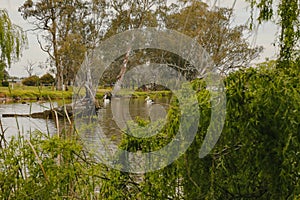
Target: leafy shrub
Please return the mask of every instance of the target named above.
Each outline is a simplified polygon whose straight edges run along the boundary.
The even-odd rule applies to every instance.
[[[38,76],[34,75],[35,76],[31,76],[27,78],[25,78],[22,82],[22,84],[28,86],[37,86],[39,84],[39,80],[40,80]]]
[[[48,73],[44,75],[40,78],[40,83],[44,85],[51,85],[55,82],[55,78],[50,74]]]

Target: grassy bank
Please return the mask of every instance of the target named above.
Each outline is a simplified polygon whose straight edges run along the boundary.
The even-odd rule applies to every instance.
[[[33,86],[15,86],[14,88],[8,87],[0,87],[0,98],[17,99],[27,100],[46,99],[72,99],[73,92],[71,86],[68,91],[56,91],[54,87],[48,86],[39,87]],[[136,91],[132,94],[131,94],[130,90],[123,89],[120,93],[120,95],[125,96],[132,95],[133,98],[134,97],[144,97],[149,95],[152,98],[157,98],[170,95],[172,93],[169,91],[152,91],[146,92]],[[97,91],[96,97],[99,99],[102,98],[105,93],[105,92],[109,92],[113,89],[109,88],[103,88],[99,87]]]
[[[9,87],[0,87],[0,97],[5,98],[3,97],[7,98],[16,99],[16,98],[24,100],[36,100],[37,98],[44,99],[71,99],[72,97],[72,90],[66,91],[55,91],[53,87],[46,87],[22,86],[18,86],[13,88]]]

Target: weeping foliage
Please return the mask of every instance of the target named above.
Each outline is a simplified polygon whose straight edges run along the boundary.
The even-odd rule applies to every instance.
[[[205,83],[200,80],[194,82],[194,88],[199,91],[198,96],[200,111],[200,119],[198,133],[194,141],[185,154],[172,164],[161,170],[145,174],[144,181],[140,186],[140,196],[150,199],[278,199],[296,199],[300,198],[299,182],[300,156],[299,152],[300,136],[300,120],[299,71],[294,70],[287,74],[284,70],[279,70],[271,66],[262,66],[256,69],[252,68],[233,73],[225,79],[226,87],[227,103],[225,127],[217,144],[209,155],[202,159],[198,158],[200,148],[207,131],[210,121],[211,106],[209,102],[209,93],[205,88]],[[165,131],[172,129],[176,131],[179,125],[173,118],[172,123]],[[127,141],[133,145],[140,146],[141,141],[135,143],[132,139]],[[173,112],[178,108],[174,107],[169,113]],[[161,143],[154,143],[150,145],[161,145]]]
[[[252,26],[254,23],[254,11],[256,7],[259,11],[259,15],[257,19],[258,22],[261,23],[265,21],[273,21],[279,25],[280,31],[279,29],[278,45],[280,49],[279,57],[278,59],[279,63],[278,67],[282,68],[287,69],[294,65],[290,64],[300,58],[300,12],[300,5],[299,0],[280,0],[279,2],[272,0],[245,0],[251,3],[252,11]],[[299,70],[299,64],[298,67]]]
[[[299,97],[299,72],[294,70],[293,76],[285,74],[283,70],[279,70],[268,68],[261,68],[259,69],[252,69],[242,70],[230,75],[226,80],[227,100],[227,107],[226,111],[227,115],[224,128],[220,139],[211,154],[203,159],[195,159],[195,155],[201,144],[201,135],[205,133],[207,121],[200,125],[200,131],[194,145],[184,157],[188,164],[184,167],[185,171],[184,175],[185,179],[186,199],[298,199],[300,194],[299,187],[299,144],[300,140],[299,111],[300,106]],[[178,165],[182,165],[183,161]]]
[[[26,45],[26,36],[25,34],[20,27],[13,24],[10,19],[6,10],[0,9],[0,61],[7,64],[9,66],[10,66],[12,62],[20,57],[22,48]]]

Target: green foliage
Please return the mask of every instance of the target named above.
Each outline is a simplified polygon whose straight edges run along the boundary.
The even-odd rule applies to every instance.
[[[40,80],[38,76],[34,75],[32,76],[31,76],[22,80],[22,84],[28,86],[38,86],[39,84],[39,80]]]
[[[5,69],[6,66],[4,62],[0,61],[0,81],[1,83],[4,79],[4,75]]]
[[[205,132],[209,123],[207,116],[209,116],[209,106],[202,107],[203,116],[200,125],[199,134],[191,147],[179,165],[185,163],[183,177],[186,199],[296,199],[300,195],[299,186],[299,152],[299,110],[300,106],[299,97],[299,86],[298,82],[299,72],[297,72],[292,76],[277,70],[265,68],[255,69],[251,69],[239,71],[230,75],[226,80],[227,106],[227,115],[225,125],[220,139],[213,151],[210,155],[203,159],[195,159],[202,142]]]
[[[198,133],[194,141],[186,153],[175,162],[164,169],[143,175],[143,180],[139,185],[139,191],[135,194],[148,199],[281,199],[296,199],[300,197],[299,183],[300,165],[299,160],[300,128],[299,124],[300,120],[299,112],[300,108],[299,83],[299,71],[287,74],[283,71],[265,67],[261,67],[256,69],[252,68],[245,70],[241,70],[232,74],[226,79],[227,109],[225,126],[220,139],[211,153],[203,159],[197,158],[210,121],[211,106],[209,101],[210,97],[209,93],[205,88],[205,84],[201,79],[193,82],[194,87],[198,92],[198,98],[200,109],[200,119]],[[168,113],[171,118],[170,122],[162,132],[152,139],[140,139],[126,136],[123,141],[127,150],[134,152],[138,150],[145,151],[159,149],[171,140],[177,132],[179,127],[178,118],[178,111],[175,103]],[[148,124],[140,122],[143,126]]]
[[[37,40],[41,45],[41,49],[47,53],[56,71],[56,86],[58,90],[62,90],[63,84],[67,85],[74,80],[76,74],[82,63],[86,51],[94,48],[102,37],[103,31],[103,25],[106,21],[106,1],[102,0],[92,0],[94,1],[82,0],[79,1],[75,0],[66,1],[52,0],[54,1],[42,0],[34,1],[30,0],[26,0],[19,9],[19,11],[24,19],[28,20],[34,26],[37,31],[42,31],[42,36]]]
[[[227,100],[226,120],[222,134],[217,144],[209,155],[202,159],[198,157],[200,148],[209,126],[211,113],[210,93],[205,89],[206,85],[203,80],[193,80],[193,87],[197,92],[200,114],[199,128],[195,139],[186,152],[176,161],[163,169],[143,174],[131,174],[108,168],[102,165],[96,164],[93,154],[86,152],[76,136],[51,137],[38,133],[31,135],[27,142],[22,136],[12,140],[6,148],[0,148],[0,186],[0,198],[5,199],[132,199],[300,199],[300,156],[299,152],[300,146],[300,100],[299,71],[295,70],[287,71],[270,67],[266,62],[264,66],[242,70],[233,73],[225,79]],[[178,100],[174,98],[169,109],[166,123],[159,133],[152,137],[143,139],[125,135],[121,142],[120,148],[134,152],[138,151],[147,152],[160,149],[172,140],[177,133],[180,125],[189,127],[188,121],[180,124],[180,117],[181,109]],[[130,123],[130,132],[141,134],[144,127],[154,128],[162,122],[154,123],[138,118],[135,125]]]
[[[48,73],[44,75],[39,79],[40,84],[47,85],[52,85],[55,81],[54,77],[50,74]]]
[[[92,169],[90,163],[91,161],[85,156],[80,145],[73,139],[63,139],[56,136],[50,137],[49,136],[36,132],[31,135],[29,140],[25,139],[20,135],[17,140],[13,138],[5,149],[1,149],[0,159],[1,165],[0,173],[2,177],[0,181],[1,186],[0,195],[0,199],[73,199],[77,198],[82,199],[87,199],[92,196],[96,196],[93,189],[97,183],[95,176],[101,174],[96,172],[98,166],[94,165]]]
[[[175,30],[190,37],[195,39],[201,47],[205,49],[211,57],[214,62],[215,66],[222,74],[226,74],[241,67],[246,66],[253,60],[258,57],[259,53],[262,51],[262,47],[251,47],[245,38],[248,37],[244,34],[249,30],[246,26],[240,26],[232,27],[233,16],[233,9],[219,8],[210,9],[206,3],[199,1],[180,1],[182,0],[173,1],[171,6],[167,6],[165,1],[144,1],[140,0],[134,1],[122,1],[122,3],[117,3],[120,1],[114,0],[112,4],[113,15],[111,24],[108,28],[107,32],[105,36],[107,38],[118,33],[135,28],[152,27],[158,27],[163,26],[168,29]],[[182,73],[188,80],[192,80],[197,76],[195,68],[188,62],[179,56],[167,51],[156,49],[145,49],[141,50],[131,51],[129,58],[128,70],[146,62],[167,64],[171,67]],[[121,56],[107,69],[106,69],[100,82],[109,83],[115,82],[123,62],[125,56]],[[138,83],[130,83],[133,85]]]
[[[244,195],[251,193],[254,195],[260,195],[266,199],[271,199],[280,197],[285,199],[288,197],[292,198],[297,193],[298,177],[294,172],[299,171],[293,168],[298,166],[299,157],[297,154],[299,142],[299,114],[296,113],[299,111],[299,85],[297,80],[300,75],[292,76],[286,75],[280,71],[264,69],[260,70],[255,70],[251,69],[244,73],[240,72],[228,79],[228,86],[236,85],[237,89],[232,91],[231,95],[228,99],[228,105],[229,117],[225,127],[232,127],[231,129],[226,128],[224,136],[228,135],[228,139],[232,141],[232,147],[241,145],[240,153],[248,160],[243,159],[239,156],[237,151],[232,154],[238,161],[234,166],[239,169],[237,175],[248,174],[243,177],[245,186],[248,186],[248,191],[243,191]],[[240,121],[234,127],[229,125],[234,123],[233,119]],[[239,132],[238,139],[235,132]]]
[[[287,69],[293,67],[292,62],[300,57],[299,53],[300,27],[300,20],[299,16],[300,12],[300,5],[298,0],[282,0],[278,1],[270,0],[245,0],[251,3],[252,11],[252,22],[251,24],[253,27],[254,21],[253,17],[255,12],[253,12],[255,7],[259,10],[259,15],[257,19],[260,24],[264,21],[274,21],[279,25],[280,29],[280,33],[278,37],[279,43],[278,45],[280,49],[279,59],[278,57],[279,62],[277,66],[279,68]]]
[[[4,63],[5,62],[0,60],[0,87],[1,85],[6,87],[8,86],[7,83],[6,79],[7,80],[9,76],[9,75],[5,68],[6,68],[6,64]]]
[[[184,1],[185,6],[177,5],[173,4],[174,9],[170,9],[170,13],[166,18],[166,27],[173,30],[176,30],[192,38],[195,38],[200,45],[208,52],[216,67],[222,74],[227,74],[233,70],[246,66],[253,60],[258,57],[259,53],[262,51],[262,47],[257,47],[251,48],[247,41],[246,41],[244,33],[248,31],[246,26],[238,26],[232,27],[233,10],[226,8],[218,8],[210,9],[208,5],[201,1]]]
[[[20,27],[13,24],[10,19],[6,10],[0,9],[0,61],[1,63],[5,63],[9,66],[10,66],[12,61],[16,60],[20,57],[22,49],[26,44],[26,36],[23,31]]]
[[[22,99],[28,99],[35,100],[38,98],[36,97],[47,99],[49,98],[53,100],[56,99],[72,99],[72,90],[66,91],[54,91],[52,87],[41,87],[41,88],[30,86],[14,86],[14,89],[3,87],[0,88],[1,93],[8,97],[19,97]]]

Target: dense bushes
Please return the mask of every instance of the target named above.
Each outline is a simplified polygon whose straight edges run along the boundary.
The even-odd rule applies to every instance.
[[[38,86],[39,84],[39,77],[35,75],[34,75],[32,76],[31,76],[22,80],[22,84],[28,86]]]
[[[51,85],[55,82],[55,78],[50,74],[48,73],[44,75],[40,78],[37,76],[36,75],[28,77],[28,78],[23,79],[22,84],[28,86],[37,86],[41,84],[44,85]]]
[[[50,74],[48,73],[44,75],[40,78],[39,82],[40,80],[40,84],[47,85],[52,85],[55,81],[54,77]]]
[[[187,199],[197,199],[204,197],[211,199],[295,199],[300,197],[300,184],[299,180],[300,172],[300,156],[299,152],[300,142],[300,126],[299,128],[300,117],[299,112],[300,108],[299,93],[300,89],[298,72],[292,75],[288,75],[279,70],[269,69],[252,69],[242,70],[232,74],[226,79],[227,107],[226,111],[227,115],[224,129],[220,138],[212,153],[204,159],[195,159],[195,154],[201,145],[202,135],[206,133],[200,129],[198,138],[188,152],[181,161],[188,163],[182,170],[190,170],[190,175],[184,174],[186,195]],[[208,124],[203,124],[204,128]]]

